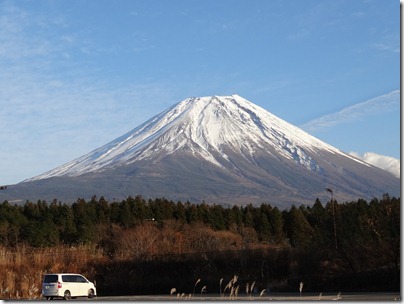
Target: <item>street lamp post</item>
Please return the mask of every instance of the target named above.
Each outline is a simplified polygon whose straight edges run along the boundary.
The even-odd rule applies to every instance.
[[[331,200],[333,216],[333,220],[334,234],[335,247],[336,251],[338,249],[337,242],[337,234],[336,227],[335,210],[335,203],[333,197],[333,193],[332,189],[328,188],[326,188],[326,192],[327,191],[331,193]]]

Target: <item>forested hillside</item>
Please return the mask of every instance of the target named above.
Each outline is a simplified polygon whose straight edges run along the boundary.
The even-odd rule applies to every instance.
[[[20,296],[27,297],[39,296],[42,273],[50,272],[81,272],[97,280],[100,295],[115,292],[130,293],[168,293],[171,287],[183,288],[184,292],[199,278],[212,286],[211,292],[219,292],[213,288],[222,277],[240,276],[240,284],[255,281],[257,287],[283,290],[291,288],[301,280],[305,280],[305,288],[322,291],[342,288],[355,290],[399,290],[400,250],[400,199],[385,194],[380,200],[376,198],[369,202],[363,200],[341,203],[336,202],[323,204],[318,200],[311,206],[293,206],[288,210],[281,210],[268,204],[236,206],[230,207],[205,203],[197,204],[169,201],[163,198],[146,200],[140,196],[128,198],[119,202],[109,202],[102,198],[93,197],[89,202],[79,198],[74,204],[65,204],[56,200],[52,202],[27,202],[23,205],[13,205],[6,201],[0,204],[0,261],[2,268],[0,275],[0,287],[3,298]],[[122,286],[121,281],[123,276],[128,283]],[[25,280],[20,277],[23,268]]]

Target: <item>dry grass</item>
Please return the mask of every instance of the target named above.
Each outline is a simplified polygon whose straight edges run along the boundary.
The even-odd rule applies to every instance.
[[[223,278],[220,279],[219,284],[220,298],[225,299],[234,300],[238,299],[241,288],[241,286],[238,281],[239,277],[235,274],[232,279],[228,283],[222,292],[222,288]],[[177,292],[177,299],[182,299],[189,300],[195,297],[196,286],[202,281],[199,279],[194,283],[193,293],[188,296],[184,293]],[[255,280],[251,283],[245,283],[245,292],[247,296],[251,301],[253,298],[253,294],[255,291]],[[200,291],[200,299],[204,300],[202,294],[207,292],[207,285],[204,285]],[[170,296],[173,296],[178,290],[175,288],[171,288],[170,292]],[[259,295],[261,299],[266,292],[266,289],[262,289]]]
[[[41,286],[43,274],[57,272],[78,272],[88,276],[94,274],[89,265],[95,259],[102,258],[102,253],[93,247],[85,245],[75,247],[60,246],[51,248],[33,248],[25,246],[21,246],[16,248],[10,248],[0,247],[0,299],[33,299],[40,298],[41,294]]]

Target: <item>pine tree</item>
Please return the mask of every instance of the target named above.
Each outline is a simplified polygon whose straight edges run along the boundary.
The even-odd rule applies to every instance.
[[[313,230],[304,215],[302,209],[298,208],[293,205],[290,210],[288,215],[287,230],[287,234],[290,242],[292,246],[297,247],[307,247],[310,243],[312,238]]]
[[[282,214],[277,207],[276,207],[271,210],[269,217],[269,221],[271,228],[271,232],[272,238],[274,242],[279,244],[283,242],[285,237],[284,230],[284,222]]]

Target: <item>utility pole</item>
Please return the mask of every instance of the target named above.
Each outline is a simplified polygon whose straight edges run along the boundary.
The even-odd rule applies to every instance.
[[[337,235],[336,226],[335,209],[335,203],[333,197],[333,193],[332,189],[328,188],[326,188],[326,191],[331,193],[331,199],[332,209],[333,217],[334,235],[335,247],[336,251],[338,249],[337,244]]]

